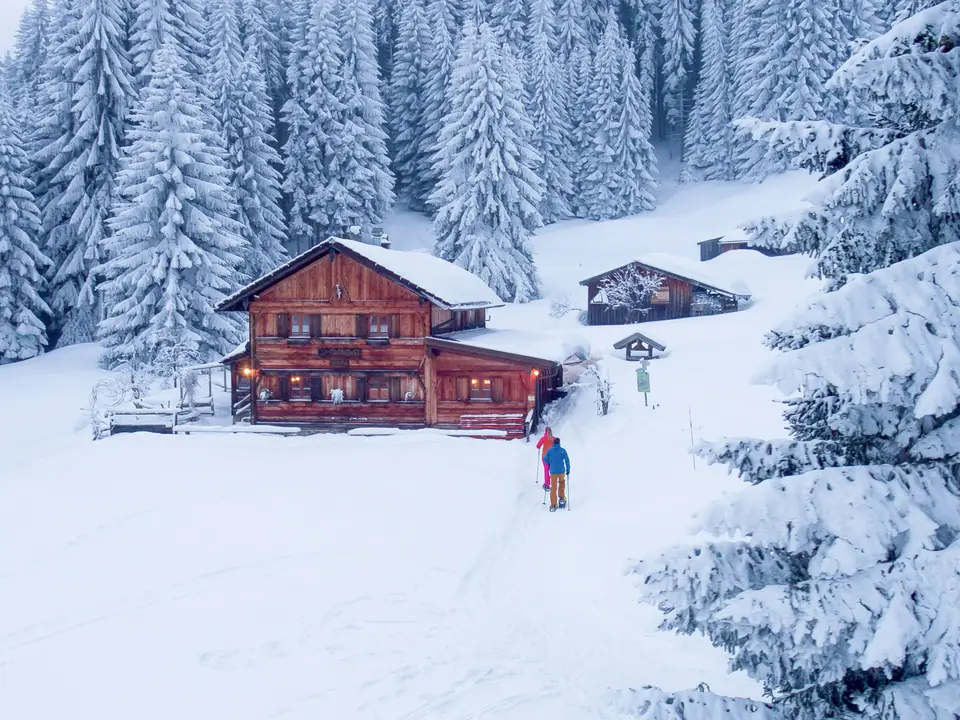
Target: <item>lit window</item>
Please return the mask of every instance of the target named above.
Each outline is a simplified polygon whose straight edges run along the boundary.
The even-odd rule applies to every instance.
[[[470,400],[492,400],[492,382],[490,378],[471,378],[470,383]]]
[[[373,401],[389,401],[390,397],[389,388],[389,381],[385,378],[369,378],[367,384],[368,396],[368,400]]]
[[[291,315],[291,325],[290,336],[309,336],[310,332],[310,315]]]
[[[290,376],[290,400],[309,400],[311,395],[310,390],[309,377],[297,376]]]
[[[389,337],[389,315],[372,315],[369,319],[370,321],[368,335],[368,337],[375,338],[385,338]]]

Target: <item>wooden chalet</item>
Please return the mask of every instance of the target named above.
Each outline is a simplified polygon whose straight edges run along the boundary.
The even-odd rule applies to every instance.
[[[732,312],[738,310],[740,302],[749,299],[749,294],[744,290],[708,276],[695,263],[689,263],[682,258],[666,254],[651,254],[581,281],[579,285],[587,287],[587,325],[613,325],[674,319],[702,315]],[[637,269],[641,274],[660,275],[664,279],[659,290],[647,299],[643,312],[638,313],[608,304],[604,288],[616,275],[631,268]]]
[[[789,251],[752,245],[745,238],[733,239],[727,239],[723,237],[719,237],[699,242],[700,258],[702,262],[711,260],[728,251],[748,249],[757,251],[768,256],[777,256],[789,254]]]
[[[426,254],[392,250],[361,242],[331,238],[298,256],[221,302],[218,311],[247,313],[249,340],[222,360],[231,369],[235,418],[248,418],[252,424],[274,423],[337,430],[367,427],[437,427],[519,438],[534,427],[542,407],[556,395],[562,382],[561,358],[534,357],[502,349],[492,349],[457,337],[486,328],[487,309],[503,305],[494,292],[477,277],[455,265]]]

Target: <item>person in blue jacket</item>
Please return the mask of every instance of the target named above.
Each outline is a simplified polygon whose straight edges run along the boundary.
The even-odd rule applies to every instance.
[[[544,463],[548,465],[551,479],[550,486],[550,493],[551,499],[550,512],[556,511],[558,507],[558,493],[559,495],[559,508],[563,509],[566,505],[565,491],[566,487],[566,478],[570,471],[570,461],[567,451],[561,446],[559,438],[554,437],[552,446],[543,458]]]

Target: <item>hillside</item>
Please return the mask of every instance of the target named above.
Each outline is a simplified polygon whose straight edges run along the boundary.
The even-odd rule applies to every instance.
[[[542,504],[539,463],[531,445],[421,435],[368,438],[328,435],[299,438],[130,435],[93,443],[77,424],[90,387],[98,377],[95,346],[79,346],[0,370],[0,392],[9,411],[0,418],[3,443],[18,450],[0,473],[0,646],[0,718],[48,718],[67,714],[104,720],[193,718],[483,718],[576,720],[618,716],[606,703],[611,690],[650,684],[673,690],[708,682],[713,691],[757,697],[759,689],[743,675],[726,674],[723,654],[702,640],[659,633],[657,611],[637,604],[632,582],[621,573],[628,559],[684,539],[691,515],[716,495],[738,485],[720,469],[692,465],[690,437],[782,433],[776,392],[749,382],[766,357],[762,334],[817,286],[803,277],[808,260],[737,250],[708,263],[711,273],[751,286],[752,304],[737,314],[648,324],[642,330],[667,345],[668,355],[651,364],[651,407],[634,388],[635,365],[607,356],[616,407],[599,418],[588,390],[555,429],[572,456],[570,512],[550,514]],[[712,184],[666,189],[658,212],[609,223],[570,222],[544,230],[534,244],[547,299],[493,311],[493,326],[584,337],[599,356],[631,328],[579,326],[575,311],[558,320],[550,317],[550,299],[568,294],[576,307],[586,301],[579,279],[651,250],[696,258],[696,241],[730,232],[755,214],[793,208],[813,181],[793,174],[759,186]],[[396,247],[415,249],[428,243],[427,227],[410,216],[400,216],[390,229]]]

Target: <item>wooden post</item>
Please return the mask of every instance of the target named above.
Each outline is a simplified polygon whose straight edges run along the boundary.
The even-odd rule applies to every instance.
[[[427,347],[426,351],[424,368],[425,382],[425,407],[426,415],[425,420],[427,426],[432,426],[437,424],[438,420],[438,404],[439,384],[435,366],[434,351]]]

